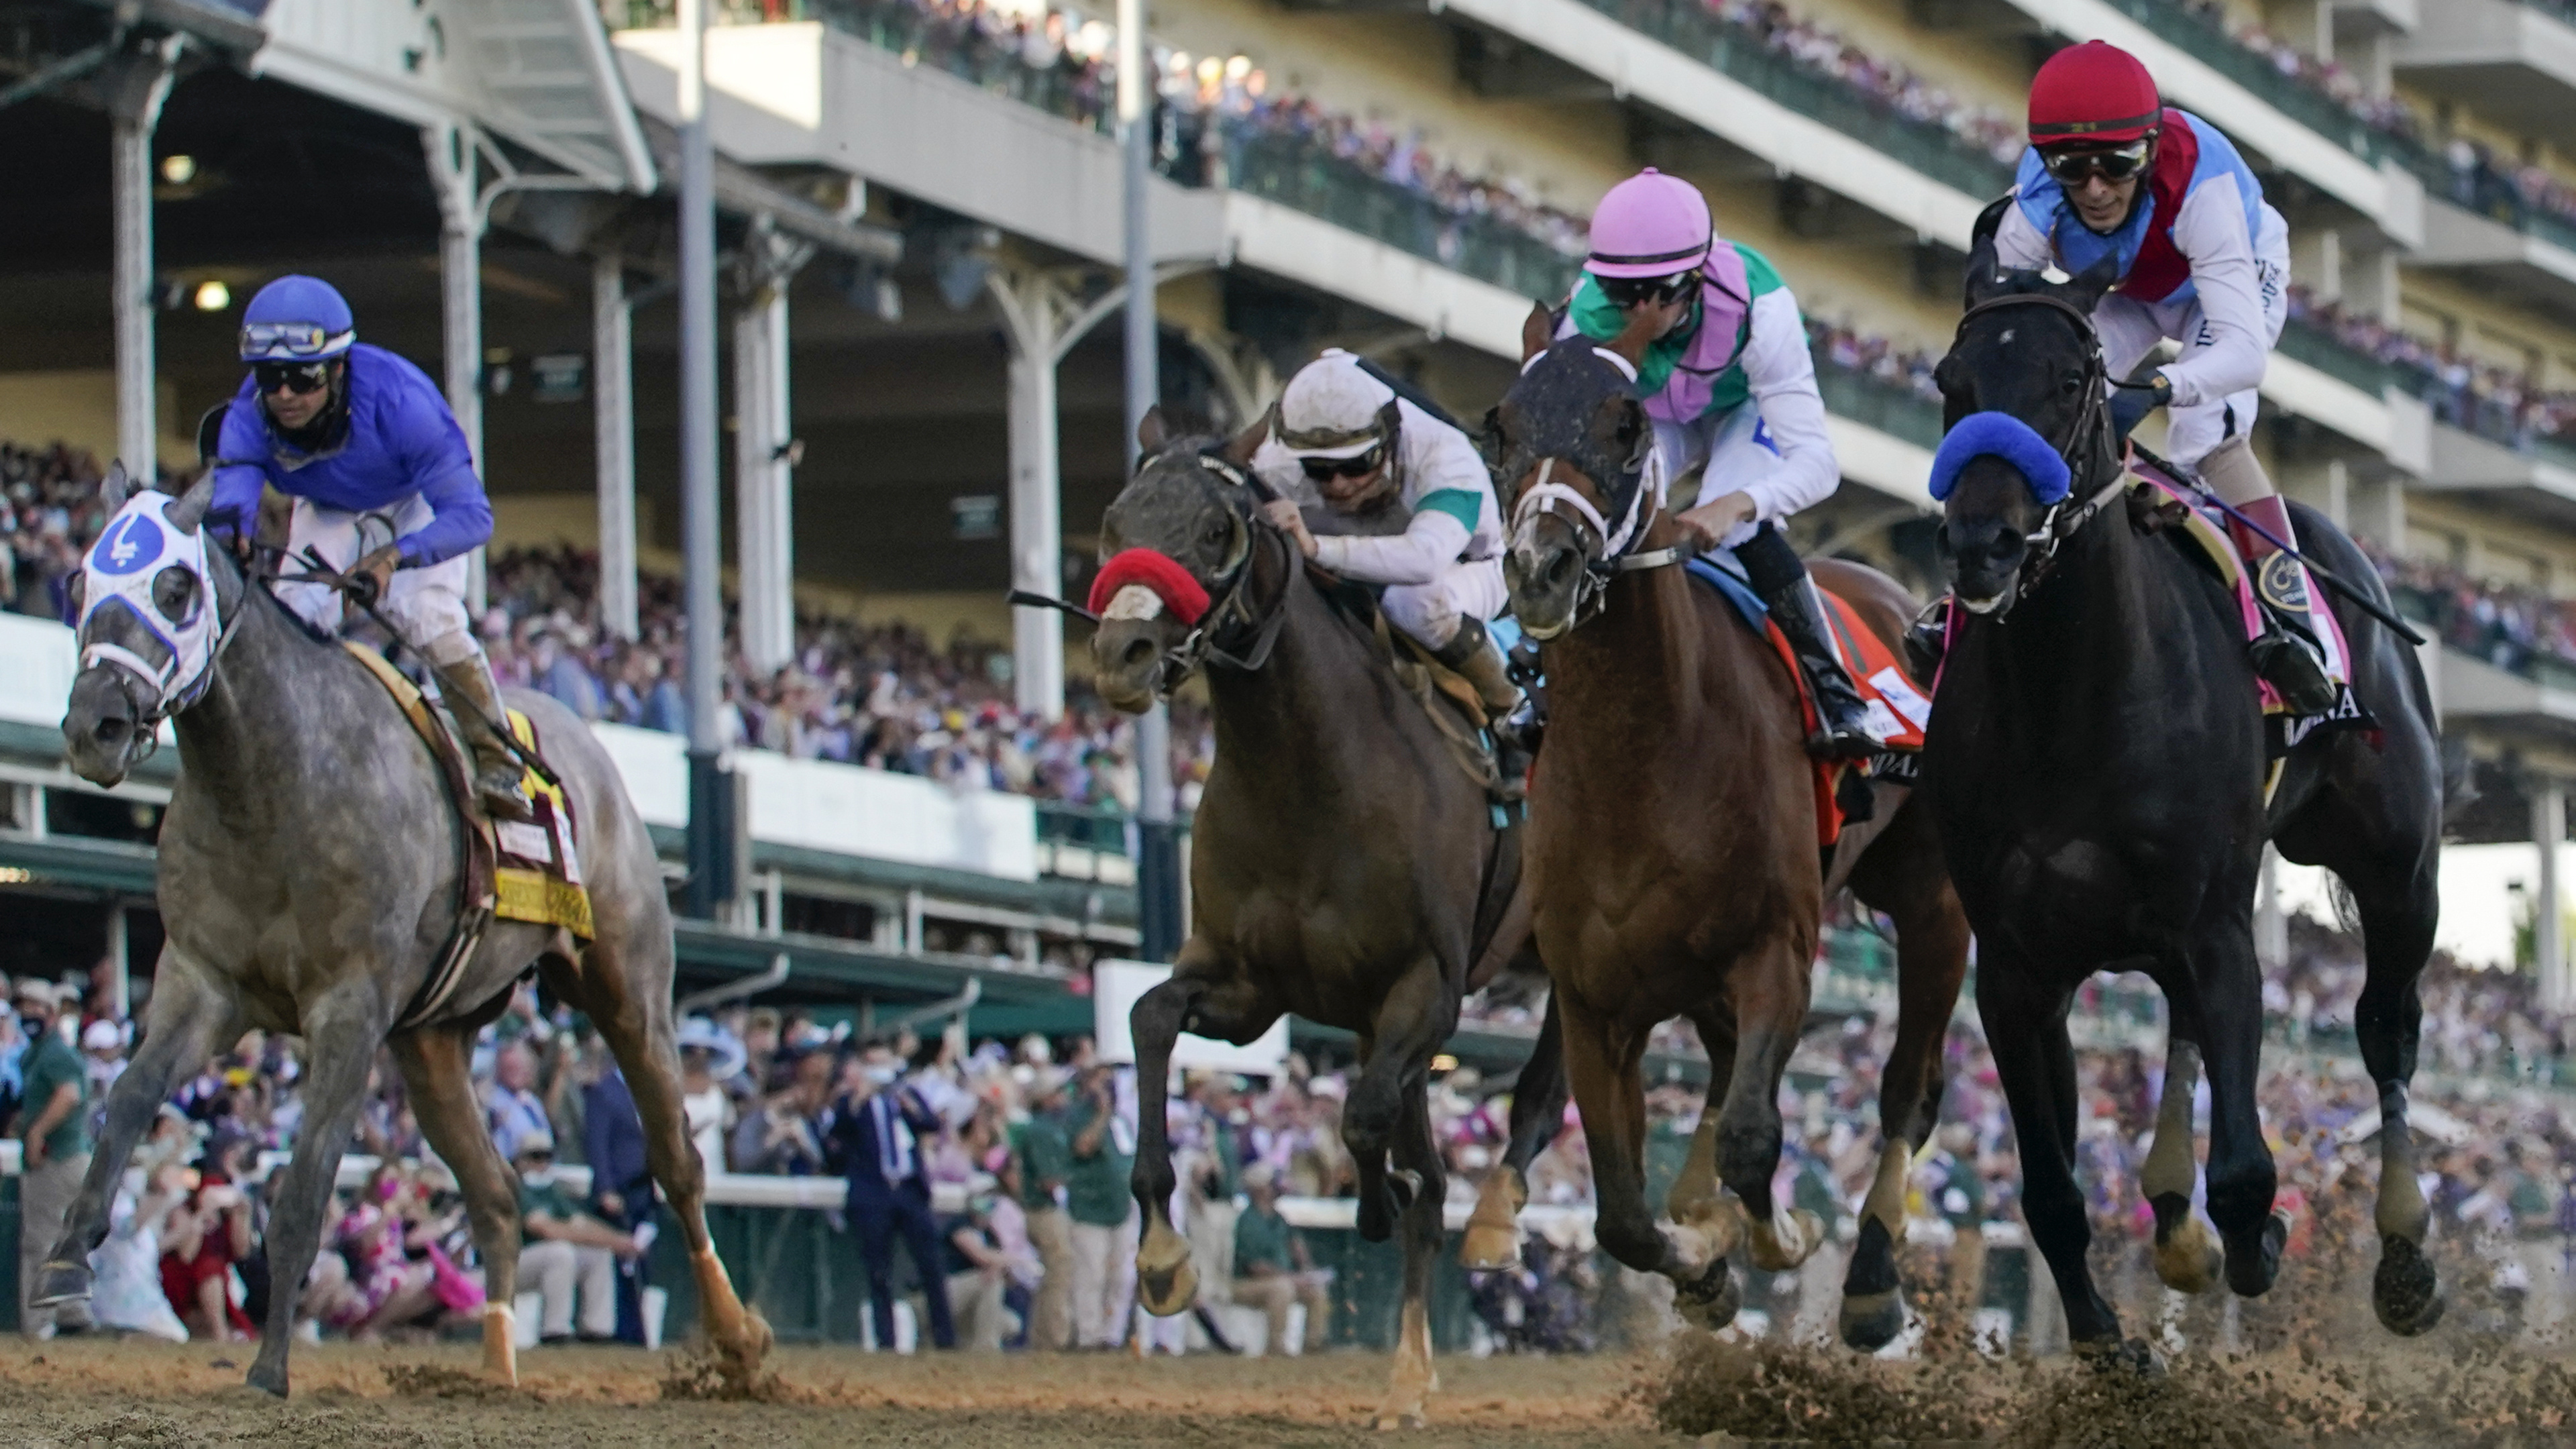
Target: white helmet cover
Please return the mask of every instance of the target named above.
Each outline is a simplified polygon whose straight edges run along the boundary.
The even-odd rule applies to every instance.
[[[1294,376],[1283,392],[1279,412],[1280,443],[1301,458],[1337,459],[1358,456],[1383,442],[1381,412],[1397,398],[1393,389],[1364,369],[1356,356],[1338,348],[1328,349]]]

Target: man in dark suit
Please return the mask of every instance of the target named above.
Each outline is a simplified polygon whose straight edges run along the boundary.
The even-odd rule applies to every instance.
[[[833,1105],[827,1136],[848,1177],[847,1215],[869,1277],[872,1323],[880,1351],[894,1349],[892,1263],[895,1236],[901,1234],[927,1303],[931,1341],[941,1350],[957,1345],[929,1185],[918,1142],[939,1130],[939,1120],[898,1077],[899,1064],[891,1057],[879,1063],[854,1056],[845,1062],[842,1092]]]
[[[643,1129],[630,1090],[614,1060],[603,1062],[600,1076],[584,1088],[584,1142],[586,1158],[592,1170],[591,1210],[599,1219],[619,1231],[632,1233],[654,1220],[655,1189],[647,1161]],[[617,1287],[617,1339],[639,1345],[645,1343],[640,1296],[648,1278],[647,1257],[640,1254],[620,1260]]]

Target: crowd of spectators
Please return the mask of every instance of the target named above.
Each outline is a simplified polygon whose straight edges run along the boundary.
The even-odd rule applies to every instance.
[[[2362,545],[2403,610],[2432,623],[2443,642],[2510,672],[2528,674],[2540,660],[2576,668],[2576,607],[2538,588],[2481,577],[2456,566],[2426,558],[2395,555],[2365,540]]]
[[[1951,134],[1962,144],[2008,166],[2017,163],[2027,142],[2023,121],[2017,114],[1967,101],[1894,60],[1870,53],[1827,26],[1775,0],[1698,0],[1699,7],[1711,18],[1810,75],[1850,88],[1875,108]],[[1616,0],[1594,0],[1604,8],[1617,10]]]
[[[940,1346],[1101,1346],[1125,1339],[1136,1227],[1126,1185],[1137,1111],[1132,1073],[1095,1061],[1089,1039],[869,1036],[833,1013],[736,1005],[683,1023],[683,1102],[698,1151],[721,1171],[849,1179],[834,1227],[855,1234],[878,1282],[913,1285],[911,1321]],[[2439,1241],[2556,1322],[2570,1310],[2551,1256],[2576,1245],[2576,1115],[2527,1073],[2576,1047],[2576,1018],[2541,1009],[2526,977],[2436,963],[2424,980],[2423,1064],[2413,1101]],[[241,1336],[265,1323],[265,1155],[293,1149],[305,1116],[300,1042],[253,1033],[171,1095],[118,1199],[94,1311],[101,1326],[174,1338]],[[527,1181],[528,1240],[520,1287],[543,1296],[544,1337],[633,1338],[654,1221],[623,1084],[595,1032],[522,986],[475,1051],[473,1070],[495,1144]],[[1279,1345],[1302,1305],[1310,1346],[1324,1342],[1333,1309],[1330,1261],[1275,1221],[1277,1199],[1349,1196],[1356,1176],[1339,1128],[1351,1071],[1295,1056],[1267,1080],[1193,1073],[1167,1111],[1180,1184],[1170,1210],[1223,1297],[1260,1312]],[[380,1164],[333,1208],[323,1263],[298,1297],[298,1323],[359,1338],[468,1324],[482,1291],[465,1219],[388,1062],[374,1074],[351,1148]],[[2357,940],[2320,922],[2293,920],[2290,955],[2265,988],[2273,1043],[2261,1099],[2287,1202],[2318,1222],[2374,1180],[2376,1093],[2348,1052],[2361,967]],[[103,971],[60,984],[24,979],[0,1034],[0,1106],[47,1146],[38,1164],[75,1178],[132,1033],[109,1008]],[[1777,1190],[1847,1230],[1876,1165],[1875,1103],[1894,1022],[1865,1011],[1801,1044],[1782,1092],[1788,1142]],[[1909,1210],[1936,1242],[1962,1242],[2014,1217],[2019,1172],[2001,1086],[1973,1013],[1962,1013],[1948,1041],[1943,1126],[1916,1165]],[[2144,1242],[2152,1229],[2137,1183],[2163,1082],[2153,1041],[2112,1034],[2081,1053],[2080,1167],[2097,1230],[2113,1243]],[[1523,1269],[1475,1283],[1479,1311],[1500,1346],[1572,1351],[1595,1344],[1597,1296],[1609,1286],[1579,1215],[1540,1213]],[[1508,1099],[1461,1065],[1431,1086],[1434,1132],[1461,1195],[1498,1161],[1508,1139]],[[1594,1193],[1580,1122],[1572,1110],[1529,1170],[1532,1205],[1581,1209]],[[1650,1174],[1676,1165],[1703,1105],[1701,1089],[1675,1081],[1649,1089]],[[1831,1322],[1830,1282],[1790,1274],[1749,1299],[1785,1331],[1822,1332]],[[874,1314],[876,1342],[901,1341],[891,1293]],[[586,1197],[556,1175],[565,1163],[590,1170]],[[898,1244],[912,1255],[911,1277],[886,1269]],[[1188,1329],[1150,1328],[1167,1347]]]
[[[92,454],[58,442],[44,448],[0,441],[0,608],[41,617],[62,617],[67,606],[69,579],[79,569],[82,550],[106,522],[98,488],[103,472]]]
[[[2428,402],[2439,420],[2526,452],[2546,443],[2576,449],[2576,392],[2544,390],[2526,375],[2473,360],[2450,345],[2432,342],[2373,317],[2317,298],[2307,288],[2294,284],[2288,290],[2288,318],[2333,336],[2342,346],[2388,365],[2402,384]]]

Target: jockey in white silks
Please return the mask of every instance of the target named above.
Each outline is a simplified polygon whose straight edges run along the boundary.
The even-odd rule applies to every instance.
[[[1405,398],[1348,352],[1330,348],[1292,377],[1279,402],[1271,435],[1254,455],[1253,469],[1278,497],[1263,511],[1316,565],[1351,581],[1384,586],[1380,602],[1390,624],[1426,646],[1440,662],[1474,684],[1490,716],[1499,721],[1521,701],[1484,626],[1506,608],[1500,516],[1489,471],[1468,436]],[[1402,531],[1378,536],[1314,535],[1304,523],[1301,501],[1353,518],[1398,508],[1406,521]]]
[[[1820,726],[1808,742],[1809,752],[1826,759],[1864,758],[1879,748],[1866,726],[1868,713],[1828,636],[1821,598],[1781,527],[1786,519],[1834,494],[1840,479],[1799,305],[1773,266],[1757,250],[1716,236],[1705,197],[1691,183],[1649,168],[1608,191],[1591,220],[1591,250],[1558,331],[1607,343],[1642,315],[1654,328],[1635,380],[1653,428],[1661,478],[1674,485],[1699,471],[1695,505],[1678,493],[1668,501],[1699,548],[1731,548],[1789,643],[1818,707]]]
[[[2056,266],[2073,275],[2115,258],[2119,279],[2097,305],[2093,318],[2111,378],[2125,378],[2163,339],[2178,341],[2181,351],[2144,386],[2116,388],[2109,408],[2120,438],[2156,406],[2168,409],[2168,451],[2254,526],[2230,520],[2230,532],[2254,572],[2269,627],[2251,650],[2256,667],[2299,715],[2330,713],[2340,697],[2326,666],[2306,570],[2280,546],[2297,547],[2291,518],[2249,442],[2267,360],[2285,322],[2289,273],[2287,225],[2233,145],[2214,126],[2163,103],[2151,75],[2135,56],[2095,40],[2058,51],[2035,76],[2029,104],[2030,141],[1995,236],[1997,264],[2017,270]]]

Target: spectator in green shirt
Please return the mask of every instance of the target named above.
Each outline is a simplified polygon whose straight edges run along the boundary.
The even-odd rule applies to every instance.
[[[1278,1211],[1275,1175],[1267,1165],[1257,1165],[1241,1175],[1248,1203],[1235,1220],[1233,1302],[1261,1310],[1267,1315],[1269,1352],[1317,1351],[1327,1342],[1330,1325],[1329,1271],[1314,1270],[1305,1241]],[[1290,1308],[1303,1304],[1306,1316],[1302,1346],[1290,1336]]]
[[[1115,1348],[1125,1341],[1129,1283],[1136,1247],[1133,1198],[1130,1183],[1134,1129],[1117,1111],[1115,1079],[1111,1067],[1096,1064],[1082,1070],[1075,1104],[1067,1111],[1071,1167],[1065,1184],[1073,1259],[1072,1310],[1076,1348]]]
[[[608,1342],[616,1332],[616,1260],[640,1256],[650,1241],[641,1228],[636,1234],[622,1233],[580,1210],[556,1179],[554,1142],[544,1133],[526,1132],[518,1138],[516,1159],[523,1238],[519,1264],[522,1283],[533,1283],[542,1299],[541,1342],[558,1343],[573,1338],[576,1287],[580,1311],[580,1339]]]
[[[1070,1139],[1064,1120],[1066,1075],[1054,1067],[1042,1065],[1032,1081],[1026,1101],[1031,1115],[1013,1134],[1013,1147],[1019,1161],[1020,1196],[1030,1242],[1039,1256],[1043,1275],[1032,1298],[1029,1343],[1033,1349],[1061,1351],[1072,1346],[1074,1258],[1070,1221],[1062,1201],[1073,1167]]]
[[[87,1124],[87,1067],[80,1053],[57,1027],[61,1000],[52,984],[32,976],[18,983],[15,1002],[29,1043],[22,1061],[23,1094],[19,1122],[22,1156],[19,1284],[22,1332],[32,1339],[48,1339],[60,1331],[82,1332],[92,1324],[86,1302],[76,1301],[40,1310],[29,1307],[26,1301],[64,1230],[66,1217],[88,1169],[91,1147]]]

